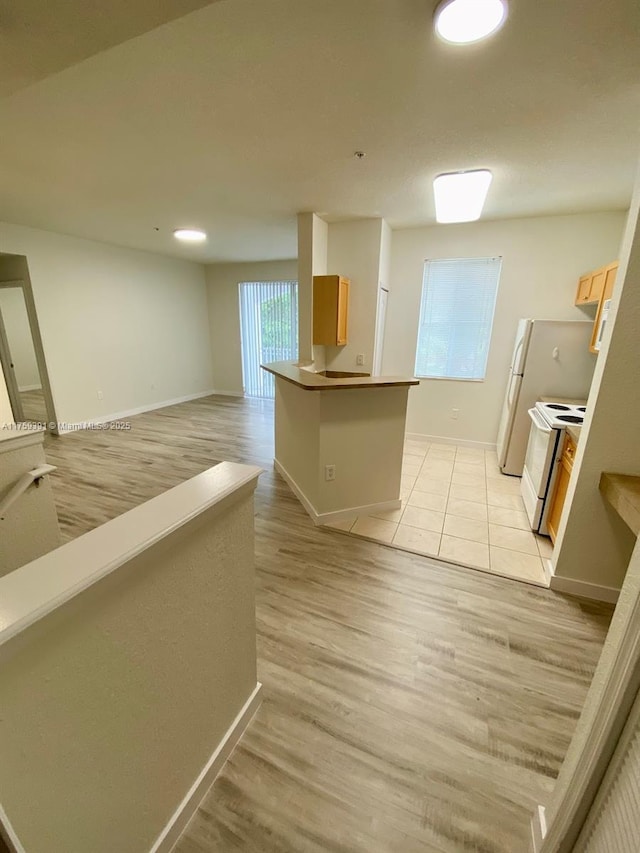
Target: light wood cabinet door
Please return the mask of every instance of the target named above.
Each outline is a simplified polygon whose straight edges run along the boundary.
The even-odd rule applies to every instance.
[[[575,304],[578,305],[588,304],[590,294],[593,275],[591,272],[580,277],[576,295]]]
[[[576,450],[576,444],[568,434],[565,438],[564,450],[559,463],[559,467],[553,494],[551,507],[547,521],[548,528],[551,539],[555,543],[562,513],[565,502]]]
[[[618,268],[618,262],[614,262],[603,269],[603,284],[595,319],[592,334],[590,345],[590,351],[594,353],[599,351],[594,347],[597,339],[604,302],[612,297]]]
[[[348,334],[348,322],[349,280],[337,275],[314,276],[313,281],[313,345],[324,345],[343,346],[347,344]]]
[[[588,303],[597,303],[600,301],[604,287],[606,272],[607,267],[604,267],[595,271],[592,276],[590,285]]]

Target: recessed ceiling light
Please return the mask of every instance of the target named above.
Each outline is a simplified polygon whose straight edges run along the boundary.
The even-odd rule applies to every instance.
[[[437,222],[442,223],[468,222],[478,220],[481,214],[492,179],[492,173],[488,170],[474,170],[472,171],[444,174],[437,176],[434,181],[434,190]]]
[[[506,19],[507,15],[507,0],[443,0],[436,9],[435,16],[435,28],[438,35],[445,41],[457,44],[465,44],[474,42],[490,36],[500,28]]]
[[[175,238],[183,242],[198,243],[203,242],[207,240],[207,233],[201,230],[197,229],[178,228],[180,229],[175,229],[173,233]]]

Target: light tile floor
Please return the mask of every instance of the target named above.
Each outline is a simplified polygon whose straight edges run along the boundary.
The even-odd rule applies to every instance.
[[[402,505],[400,509],[347,519],[327,526],[334,529],[406,550],[541,586],[550,585],[543,561],[551,556],[552,549],[550,538],[532,534],[520,493],[520,479],[506,476],[499,471],[496,453],[457,445],[429,443],[407,438],[404,449],[401,488]]]

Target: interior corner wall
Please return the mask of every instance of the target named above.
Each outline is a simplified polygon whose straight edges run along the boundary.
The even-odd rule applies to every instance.
[[[617,259],[626,216],[624,212],[599,213],[514,219],[394,230],[391,254],[391,290],[388,302],[383,362],[383,373],[413,376],[414,369],[424,263],[426,259],[502,256],[503,260],[486,375],[484,382],[424,380],[410,391],[407,424],[408,432],[495,444],[518,320],[525,318],[594,321],[594,308],[575,308],[574,302],[578,279],[581,274]],[[451,417],[453,407],[460,411],[456,420]]]
[[[600,475],[605,471],[640,476],[640,444],[638,430],[640,418],[640,383],[637,378],[640,359],[640,173],[639,169],[633,201],[628,217],[620,254],[620,262],[612,299],[612,306],[597,364],[566,502],[554,553],[555,577],[619,589],[624,578],[636,538],[604,499],[599,490]]]
[[[210,347],[204,266],[195,263],[6,223],[0,223],[0,251],[26,256],[58,420],[73,423],[116,416],[157,407],[163,403],[208,393],[212,386]]]
[[[329,224],[327,262],[327,273],[340,275],[350,279],[348,327],[348,343],[342,347],[326,347],[326,364],[333,370],[371,372],[375,338],[375,329],[380,269],[383,220],[377,218],[354,220]],[[357,354],[364,354],[364,365],[357,365]]]
[[[245,281],[273,281],[298,280],[298,267],[296,259],[291,260],[237,263],[209,264],[206,269],[209,326],[210,330],[213,386],[217,394],[243,395],[242,359],[238,283]]]

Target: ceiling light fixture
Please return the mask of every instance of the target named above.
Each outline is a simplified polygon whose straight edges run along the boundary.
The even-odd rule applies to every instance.
[[[204,231],[197,229],[180,228],[174,230],[173,233],[174,237],[180,241],[192,243],[200,243],[207,240],[207,235]]]
[[[493,34],[502,26],[507,17],[507,0],[443,0],[436,9],[435,16],[435,29],[440,38],[448,42],[458,44],[466,44],[476,42]]]
[[[483,208],[492,179],[492,173],[488,170],[475,170],[463,172],[441,174],[434,179],[434,191],[436,211],[436,220],[440,223],[451,223],[475,221],[479,219]]]

